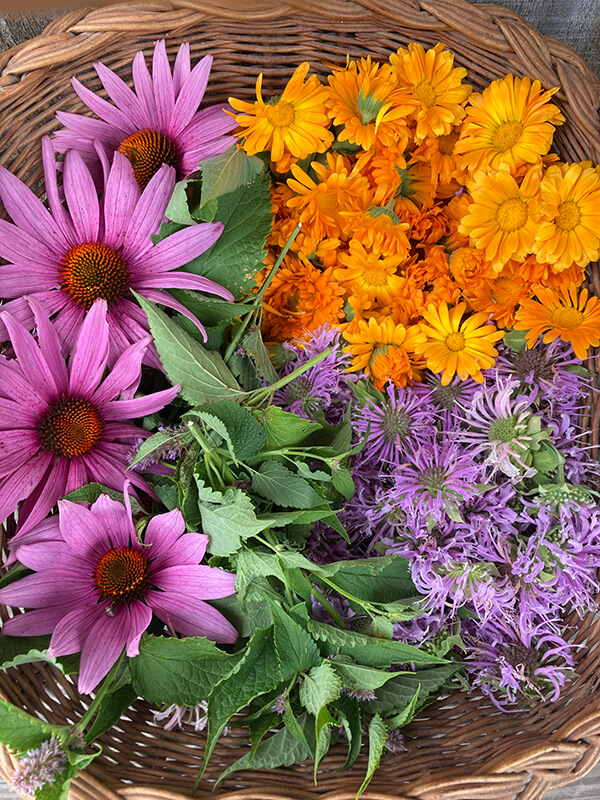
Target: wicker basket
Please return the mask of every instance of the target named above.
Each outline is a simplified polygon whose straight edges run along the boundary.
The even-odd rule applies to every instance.
[[[470,5],[464,0],[290,0],[284,5],[271,0],[220,0],[218,9],[208,0],[160,0],[74,11],[54,21],[42,35],[0,56],[0,162],[41,191],[40,137],[56,129],[55,110],[83,111],[68,81],[73,74],[96,90],[100,87],[90,62],[100,60],[128,79],[131,60],[138,48],[150,52],[156,39],[165,37],[171,57],[181,41],[190,41],[194,59],[211,52],[215,61],[209,87],[214,101],[234,96],[252,98],[257,74],[263,71],[266,95],[281,89],[300,60],[308,60],[317,72],[323,59],[344,61],[347,54],[387,60],[389,53],[413,40],[431,46],[440,40],[449,46],[477,89],[508,72],[540,79],[544,87],[561,86],[555,99],[569,121],[557,132],[556,145],[564,160],[600,159],[600,82],[581,58],[567,46],[540,33],[514,13],[496,5]],[[480,695],[456,694],[430,707],[409,726],[408,754],[385,757],[364,800],[536,800],[551,788],[582,777],[600,759],[600,620],[590,617],[579,623],[578,640],[587,643],[579,652],[577,676],[554,705],[533,704],[516,714],[502,714]],[[138,701],[115,728],[100,740],[105,752],[74,784],[69,798],[80,800],[180,800],[190,794],[202,760],[203,738],[191,730],[168,733],[153,725],[150,707]],[[213,793],[211,782],[248,747],[244,729],[238,729],[221,739],[196,797],[217,800],[307,800],[318,796],[330,800],[352,800],[365,772],[364,757],[348,772],[338,772],[346,756],[341,746],[324,761],[317,788],[313,786],[311,764],[263,772],[236,772]],[[83,714],[88,698],[80,699],[72,683],[51,667],[43,664],[17,668],[0,674],[0,692],[12,702],[57,724],[73,723]],[[0,775],[9,780],[15,765],[4,748],[0,753]],[[591,407],[587,425],[597,437],[600,406]],[[595,264],[591,281],[596,294],[600,294],[600,275]]]

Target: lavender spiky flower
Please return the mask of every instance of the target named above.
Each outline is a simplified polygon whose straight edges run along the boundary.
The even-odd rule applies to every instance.
[[[201,732],[206,728],[208,720],[208,704],[206,700],[203,700],[194,706],[180,705],[173,704],[161,711],[152,711],[155,724],[161,724],[164,729],[169,731],[177,728],[181,728],[186,724],[191,724],[196,732]],[[226,735],[226,728],[222,735]]]
[[[277,714],[282,715],[285,713],[287,706],[288,699],[287,696],[287,691],[285,691],[276,697],[271,707]]]
[[[20,794],[33,794],[45,785],[54,781],[56,777],[67,768],[67,757],[57,737],[51,737],[36,748],[31,750],[19,760],[19,764],[13,776],[13,787]]]

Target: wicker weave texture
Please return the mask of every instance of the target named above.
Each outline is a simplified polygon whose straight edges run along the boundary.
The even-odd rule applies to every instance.
[[[565,44],[544,36],[516,14],[498,5],[470,5],[464,0],[327,0],[292,0],[284,5],[268,0],[220,0],[218,8],[211,2],[161,0],[71,12],[53,21],[41,36],[0,55],[0,162],[41,192],[40,137],[56,129],[55,110],[84,111],[70,85],[71,75],[98,92],[101,88],[90,62],[100,60],[129,81],[132,56],[141,48],[149,55],[157,38],[165,38],[171,58],[182,41],[189,41],[194,60],[210,52],[215,58],[207,98],[212,103],[232,96],[252,98],[257,74],[263,71],[265,96],[280,91],[299,62],[307,59],[322,78],[328,73],[321,63],[370,55],[386,61],[390,53],[414,40],[430,46],[442,40],[455,54],[457,64],[468,69],[468,80],[478,89],[509,72],[539,79],[544,87],[561,86],[555,98],[568,120],[554,138],[563,160],[600,159],[600,81],[582,59]],[[554,705],[530,704],[516,714],[504,715],[481,696],[456,694],[431,706],[408,727],[408,754],[385,757],[364,800],[539,800],[548,789],[582,777],[600,758],[600,621],[591,616],[577,623],[579,640],[587,644],[579,652],[577,676]],[[153,726],[151,709],[139,700],[113,730],[100,739],[104,752],[73,785],[70,800],[180,800],[190,794],[202,760],[203,738],[191,730],[167,732]],[[338,772],[345,759],[344,747],[335,748],[320,769],[318,786],[313,786],[311,764],[261,772],[236,772],[213,793],[212,786],[222,769],[244,753],[248,743],[244,730],[235,729],[220,741],[196,797],[217,800],[352,800],[365,772],[365,757],[348,772]],[[0,691],[7,699],[58,724],[73,723],[84,711],[89,698],[79,698],[72,683],[48,664],[16,668],[0,675]],[[586,423],[597,445],[600,405],[591,403]],[[0,774],[8,780],[15,765],[5,749],[0,752]],[[594,264],[590,282],[600,296],[600,273]]]

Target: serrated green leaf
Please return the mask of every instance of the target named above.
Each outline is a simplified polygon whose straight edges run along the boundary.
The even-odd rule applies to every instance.
[[[396,673],[386,672],[381,669],[355,664],[340,663],[332,661],[334,668],[342,680],[344,689],[360,692],[365,691],[372,691],[379,688],[389,681]]]
[[[403,673],[397,675],[376,691],[377,700],[368,701],[365,705],[368,711],[385,714],[398,713],[409,705],[416,691],[419,690],[419,702],[423,701],[431,694],[437,693],[440,688],[460,669],[460,664],[451,663],[446,665],[420,670],[414,673]]]
[[[329,661],[323,661],[320,665],[313,667],[300,685],[299,694],[300,701],[306,710],[316,717],[322,707],[338,698],[342,687],[342,681],[334,668]]]
[[[207,698],[215,683],[229,673],[239,662],[242,654],[229,654],[219,649],[215,643],[202,637],[179,639],[144,634],[140,643],[140,655],[130,660],[131,677],[134,689],[149,702],[160,704],[194,705]]]
[[[360,752],[362,741],[362,725],[359,701],[342,694],[333,705],[340,715],[348,742],[348,753],[345,764],[341,769],[341,771],[348,769],[354,764]]]
[[[316,786],[317,780],[317,771],[321,763],[329,748],[331,741],[331,726],[337,726],[337,720],[331,715],[326,705],[320,709],[315,721],[315,730],[316,750],[314,760],[314,781]]]
[[[387,727],[379,714],[375,714],[371,720],[368,727],[369,739],[369,750],[367,772],[364,780],[356,796],[356,800],[358,800],[369,784],[375,771],[379,765],[387,737]]]
[[[136,294],[136,298],[147,315],[150,327],[160,358],[169,378],[173,384],[181,384],[181,396],[193,406],[216,400],[229,399],[239,401],[245,397],[231,373],[220,356],[205,349],[154,304]]]
[[[305,479],[300,477],[283,465],[274,461],[268,461],[261,464],[258,471],[252,476],[252,487],[257,493],[280,506],[305,509],[312,508],[323,503],[323,500]]]
[[[313,432],[322,428],[319,424],[302,418],[294,414],[284,411],[277,406],[269,406],[264,412],[263,423],[266,435],[265,450],[277,450],[296,445],[302,442]]]
[[[201,164],[202,176],[202,207],[211,200],[232,192],[239,187],[245,186],[254,180],[258,175],[264,171],[264,163],[255,156],[249,156],[241,149],[236,144],[223,153],[208,159],[203,160]]]
[[[215,326],[222,322],[234,320],[249,311],[248,305],[238,304],[218,299],[210,300],[197,293],[185,290],[173,289],[169,292],[190,311],[196,316],[203,325],[210,327]]]
[[[274,643],[283,671],[287,674],[305,671],[318,664],[321,659],[318,648],[310,635],[279,606],[274,603],[270,603],[274,626]]]
[[[201,500],[199,504],[203,531],[208,534],[210,541],[208,551],[214,555],[228,556],[240,548],[243,541],[259,533],[269,527],[269,522],[257,519],[252,502],[246,493],[236,488],[228,488],[222,496],[221,504],[217,505]]]
[[[235,403],[224,401],[209,403],[200,409],[220,419],[226,428],[235,456],[242,461],[256,455],[263,447],[265,440],[265,433],[262,427],[255,417],[246,409]]]
[[[249,327],[241,342],[241,346],[254,363],[258,375],[264,380],[271,384],[275,383],[279,377],[271,361],[270,354],[264,343],[260,329],[254,325]]]
[[[335,562],[324,567],[321,574],[327,577],[329,584],[334,586],[349,597],[373,603],[384,604],[396,601],[403,598],[415,596],[417,592],[411,577],[408,560],[400,556],[383,556],[374,558]]]
[[[187,179],[176,183],[169,203],[165,212],[165,216],[173,222],[183,225],[188,226],[196,224],[189,211],[186,189],[189,182]]]
[[[386,718],[386,723],[389,729],[396,728],[402,728],[410,722],[416,713],[420,690],[420,686],[418,685],[414,695],[405,709],[399,713],[391,717]]]
[[[343,495],[346,500],[351,500],[355,492],[355,485],[349,469],[342,467],[332,470],[332,479],[334,487]]]
[[[36,747],[56,733],[57,728],[31,716],[21,709],[0,698],[0,742],[20,753]]]
[[[278,726],[281,721],[281,717],[275,712],[267,712],[256,719],[249,722],[249,729],[251,749],[249,755],[251,761],[265,735],[273,728]]]

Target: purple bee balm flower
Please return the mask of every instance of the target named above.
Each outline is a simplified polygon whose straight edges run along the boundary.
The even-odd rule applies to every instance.
[[[132,289],[148,299],[171,307],[186,315],[202,330],[200,322],[164,289],[173,288],[197,290],[233,299],[230,292],[207,278],[178,270],[213,244],[221,234],[223,226],[220,222],[190,226],[153,245],[151,235],[157,233],[175,184],[175,170],[163,165],[140,194],[130,163],[120,154],[115,154],[113,165],[107,172],[106,186],[101,203],[90,173],[78,152],[71,151],[65,155],[63,188],[68,210],[59,201],[55,158],[49,139],[45,136],[42,146],[49,211],[22,181],[0,166],[0,197],[14,224],[0,219],[0,255],[11,263],[0,266],[0,299],[11,300],[2,307],[31,330],[34,326],[33,314],[25,296],[35,297],[49,316],[56,315],[55,322],[65,353],[70,352],[85,315],[96,299],[103,298],[108,305],[109,331],[109,364],[113,364],[127,346],[147,336],[149,331],[146,315],[134,301]],[[153,346],[146,355],[146,363],[161,368]],[[6,327],[0,323],[0,342],[7,338]]]
[[[104,379],[109,347],[109,326],[104,299],[96,301],[84,319],[67,364],[61,354],[58,334],[37,301],[30,300],[38,341],[8,312],[0,314],[16,355],[16,360],[0,359],[0,522],[15,511],[20,501],[24,500],[19,516],[19,530],[25,531],[44,519],[59,498],[90,482],[98,482],[111,488],[122,489],[130,445],[146,433],[128,421],[160,410],[177,396],[179,386],[134,399],[118,399],[132,386],[138,385],[143,354],[150,343],[150,336],[127,348]],[[132,472],[131,480],[134,485],[152,494],[150,487],[142,476]]]
[[[360,454],[361,464],[372,464],[380,466],[398,466],[402,456],[411,447],[417,447],[431,438],[436,415],[428,395],[424,396],[410,387],[397,387],[389,385],[380,403],[370,398],[365,404],[354,412],[354,430],[360,440],[368,434],[367,442]]]
[[[91,166],[99,165],[94,143],[99,142],[110,156],[115,152],[123,153],[132,163],[138,184],[142,190],[164,163],[176,169],[179,180],[195,170],[201,160],[223,153],[233,144],[235,138],[225,135],[236,127],[236,121],[226,114],[222,106],[214,105],[197,110],[205,94],[213,58],[207,55],[191,69],[189,43],[180,45],[172,73],[164,41],[157,41],[154,49],[151,75],[147,67],[143,52],[137,52],[132,65],[134,91],[119,77],[102,63],[94,64],[98,76],[114,105],[99,97],[73,77],[72,84],[80,99],[100,120],[72,113],[58,112],[56,117],[66,128],[55,133],[53,143],[59,153],[75,148]]]
[[[126,507],[103,494],[88,510],[83,505],[64,500],[59,502],[59,524],[62,541],[39,541],[19,550],[19,556],[34,573],[0,590],[0,603],[33,610],[15,616],[4,624],[3,632],[8,635],[20,636],[52,634],[48,651],[53,657],[81,652],[81,664],[78,685],[80,693],[90,693],[108,672],[125,647],[128,657],[139,654],[139,640],[155,614],[172,630],[186,636],[204,636],[216,642],[233,643],[237,638],[237,631],[226,618],[206,601],[234,594],[235,575],[200,564],[208,542],[208,535],[185,532],[185,523],[179,509],[154,517],[148,522],[142,545],[137,539],[125,486]]]

